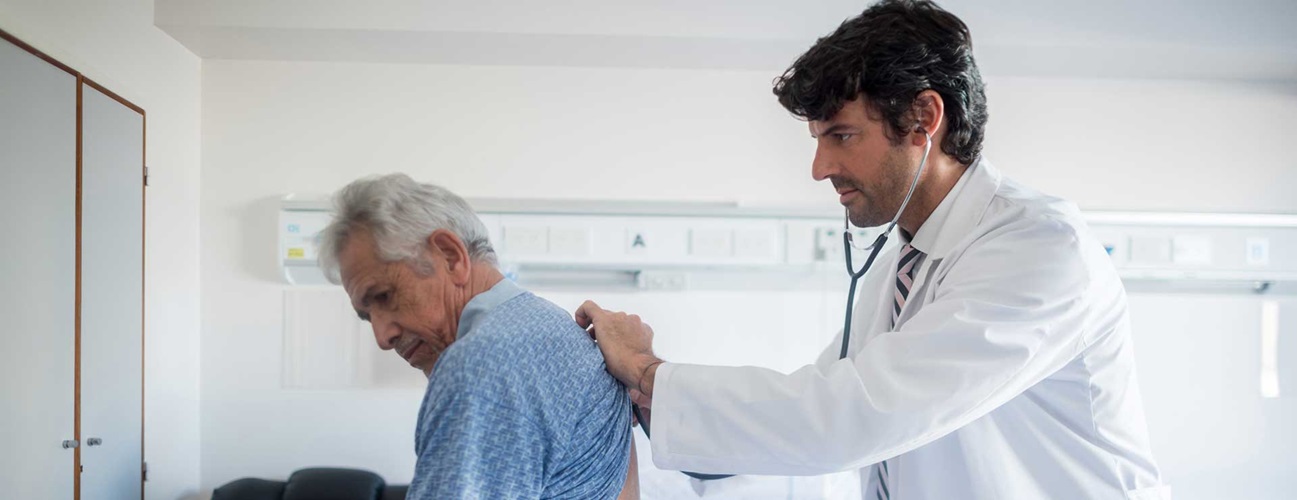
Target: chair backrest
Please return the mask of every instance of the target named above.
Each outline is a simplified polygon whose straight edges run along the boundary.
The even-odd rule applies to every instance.
[[[296,471],[288,479],[282,499],[287,500],[381,500],[382,492],[386,485],[384,480],[376,474],[368,471],[342,468],[309,468]]]
[[[286,483],[282,481],[275,481],[252,478],[244,478],[230,482],[215,489],[210,500],[282,500]]]
[[[309,468],[296,471],[285,482],[251,478],[245,478],[233,481],[218,488],[213,492],[212,500],[404,500],[408,487],[403,485],[388,486],[380,476],[368,471],[344,468]]]
[[[384,490],[382,500],[405,500],[408,490],[408,485],[389,485]]]

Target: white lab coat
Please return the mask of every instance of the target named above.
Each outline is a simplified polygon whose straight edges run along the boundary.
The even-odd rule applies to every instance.
[[[787,375],[758,367],[717,367],[668,363],[659,366],[655,380],[651,445],[654,464],[661,468],[712,473],[809,475],[861,468],[863,495],[872,495],[872,465],[888,458],[891,499],[1170,499],[1151,454],[1135,370],[1125,291],[1102,245],[1093,237],[1073,204],[1035,192],[1003,176],[981,159],[969,168],[910,243],[924,252],[912,291],[895,329],[891,318],[898,246],[892,245],[862,280],[847,360],[839,360],[840,334],[814,363]]]

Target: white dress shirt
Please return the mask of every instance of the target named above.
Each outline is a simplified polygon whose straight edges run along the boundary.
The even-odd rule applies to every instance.
[[[913,288],[894,328],[892,313],[898,244],[890,245],[862,281],[847,359],[838,360],[841,334],[827,347],[817,361],[788,375],[758,367],[718,367],[669,363],[658,366],[653,397],[652,460],[660,468],[712,473],[809,475],[861,468],[863,495],[871,491],[871,466],[888,459],[891,499],[1170,499],[1151,453],[1136,375],[1125,291],[1110,259],[1071,203],[1036,192],[1000,175],[986,160],[978,160],[965,173],[909,243],[924,253]]]

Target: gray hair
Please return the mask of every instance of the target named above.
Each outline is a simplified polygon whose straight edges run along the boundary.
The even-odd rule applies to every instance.
[[[362,228],[370,231],[375,240],[379,257],[387,262],[408,261],[423,269],[426,265],[419,257],[427,245],[427,236],[439,229],[449,230],[463,240],[471,259],[498,267],[498,260],[490,243],[487,229],[466,201],[449,190],[436,185],[418,183],[407,175],[399,173],[360,179],[349,184],[334,195],[333,221],[319,234],[319,264],[327,279],[336,284],[341,281],[338,257],[354,231]]]

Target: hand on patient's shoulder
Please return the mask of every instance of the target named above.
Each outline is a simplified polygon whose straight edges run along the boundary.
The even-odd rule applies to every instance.
[[[652,380],[644,380],[662,360],[652,352],[653,329],[636,315],[605,310],[592,301],[585,301],[574,314],[577,324],[587,330],[595,340],[604,357],[608,372],[629,388],[634,389],[647,396],[652,396]]]

